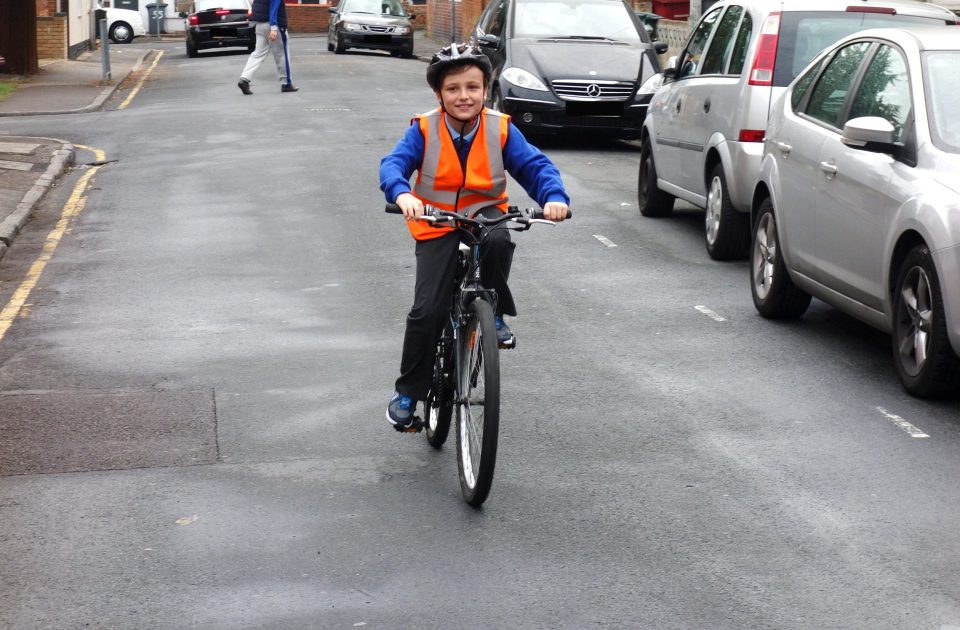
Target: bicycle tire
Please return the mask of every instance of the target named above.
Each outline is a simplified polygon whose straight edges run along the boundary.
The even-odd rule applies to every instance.
[[[451,372],[450,365],[453,355],[452,336],[447,325],[437,347],[434,365],[433,377],[430,394],[425,402],[424,415],[425,434],[428,442],[431,446],[437,449],[441,448],[448,438],[453,410],[453,386],[445,372]]]
[[[467,322],[459,338],[456,403],[458,469],[462,495],[469,505],[479,508],[486,499],[492,486],[498,440],[500,398],[499,357],[492,305],[478,298],[469,305]]]

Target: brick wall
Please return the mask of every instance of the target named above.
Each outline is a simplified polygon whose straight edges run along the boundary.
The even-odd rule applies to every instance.
[[[337,6],[337,0],[325,4],[306,4],[286,3],[286,9],[288,20],[288,28],[291,33],[315,33],[326,34],[328,28],[330,15],[329,10],[330,6]],[[425,29],[427,24],[426,11],[426,5],[413,5],[407,4],[406,7],[409,12],[417,16],[411,23],[415,29]]]
[[[63,59],[67,57],[67,16],[60,15],[58,16],[37,16],[37,53],[39,59]]]
[[[482,0],[462,0],[455,3],[455,19],[456,23],[451,34],[451,22],[453,17],[450,0],[428,0],[427,7],[427,32],[430,37],[438,41],[463,41],[468,38],[477,20],[487,3]]]
[[[288,24],[288,30],[292,33],[326,33],[328,27],[330,14],[328,9],[332,5],[326,4],[287,4],[286,9]]]
[[[54,16],[56,13],[56,0],[36,0],[36,8],[37,16]]]

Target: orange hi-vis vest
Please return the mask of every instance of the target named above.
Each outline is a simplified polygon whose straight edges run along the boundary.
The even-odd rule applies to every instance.
[[[412,193],[423,202],[441,209],[469,215],[485,207],[496,206],[503,211],[507,210],[506,177],[502,152],[507,140],[510,119],[507,115],[484,108],[479,117],[479,124],[466,160],[466,174],[462,167],[442,110],[438,108],[414,119],[418,124],[424,138],[424,154]],[[427,240],[435,238],[454,230],[447,226],[436,226],[424,221],[408,221],[407,225],[416,240]]]

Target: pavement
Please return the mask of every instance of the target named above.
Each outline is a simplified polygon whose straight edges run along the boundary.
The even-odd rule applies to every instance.
[[[0,103],[0,116],[26,116],[81,113],[98,110],[129,74],[140,66],[150,51],[141,49],[132,50],[112,45],[109,49],[110,72],[109,80],[104,80],[101,50],[86,52],[75,60],[42,61],[39,73],[26,77],[8,77],[0,74],[0,80],[16,82],[17,89]],[[36,206],[56,180],[74,162],[74,146],[67,141],[53,138],[11,136],[0,135],[0,259],[4,255]]]
[[[101,50],[88,51],[75,60],[42,60],[38,74],[26,77],[0,76],[0,81],[14,81],[17,85],[16,90],[0,103],[0,117],[74,114],[98,110],[130,74],[141,67],[151,51],[140,48],[135,49],[112,44],[109,48],[110,80],[104,80]],[[74,162],[74,146],[67,141],[59,139],[0,135],[0,259],[4,255],[36,206],[56,180]],[[444,44],[428,39],[423,31],[415,31],[416,47],[421,59],[428,62],[431,52]]]

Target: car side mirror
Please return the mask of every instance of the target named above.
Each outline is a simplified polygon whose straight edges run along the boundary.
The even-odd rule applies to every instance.
[[[411,21],[416,19],[417,17],[418,16],[414,13],[409,13],[406,17]]]
[[[677,70],[678,56],[671,56],[668,60],[664,69],[662,73],[664,80],[671,80],[676,78],[677,74]]]
[[[841,142],[845,145],[852,148],[871,152],[895,154],[900,150],[894,140],[895,127],[889,121],[883,118],[873,116],[871,117],[860,117],[849,120],[844,126],[841,138]]]
[[[180,18],[184,18],[184,19],[188,17],[188,14],[185,12],[181,12],[178,14]]]
[[[653,42],[654,51],[658,54],[662,54],[666,53],[669,47],[668,43],[663,41],[657,41]]]
[[[337,12],[337,7],[331,7],[327,10],[332,14],[336,14]]]
[[[500,44],[500,38],[494,35],[488,34],[484,34],[477,39],[478,43],[481,47],[490,48],[498,48]]]

